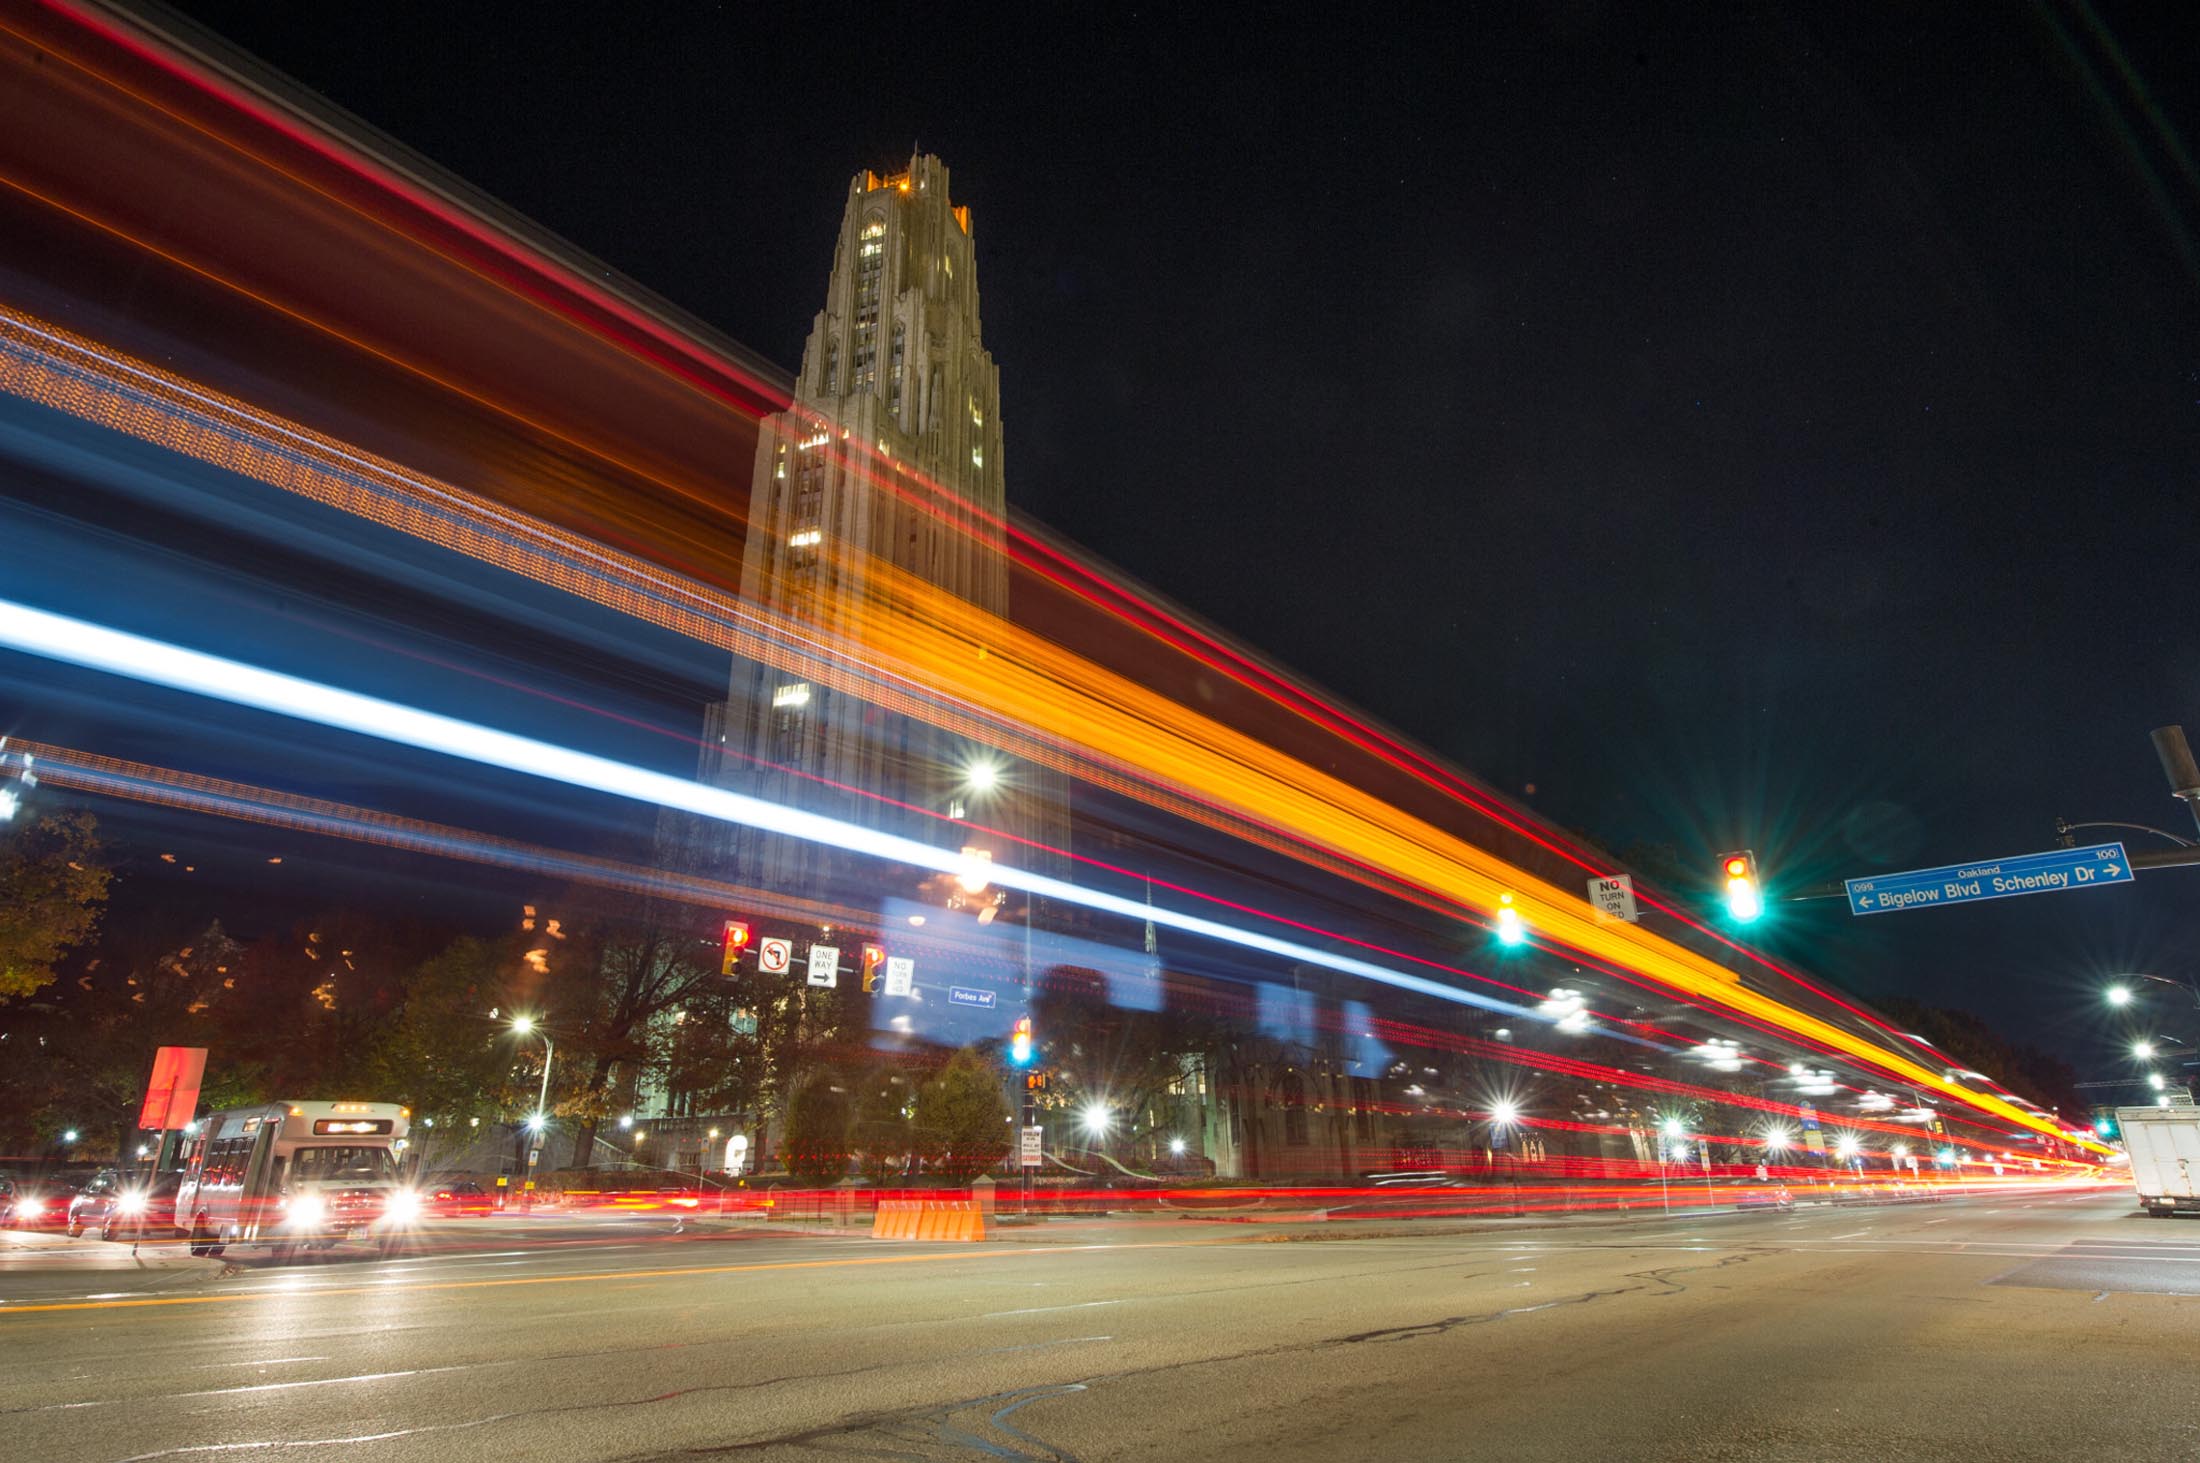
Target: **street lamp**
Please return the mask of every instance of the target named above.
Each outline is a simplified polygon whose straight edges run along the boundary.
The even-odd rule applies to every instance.
[[[2157,1052],[2152,1040],[2142,1039],[2134,1043],[2132,1050],[2133,1055],[2140,1060],[2147,1060],[2152,1058]]]
[[[1180,1137],[1174,1137],[1169,1140],[1169,1150],[1172,1156],[1183,1156],[1187,1148],[1186,1140]]]
[[[547,1123],[547,1092],[554,1055],[554,1044],[548,1033],[540,1029],[532,1017],[518,1014],[510,1021],[510,1029],[519,1036],[538,1036],[545,1043],[545,1054],[536,1110],[526,1124],[529,1132],[538,1140]],[[529,1148],[529,1202],[532,1194],[532,1175],[541,1149],[532,1142]]]
[[[1106,1103],[1093,1103],[1084,1108],[1081,1114],[1081,1124],[1087,1132],[1096,1137],[1104,1135],[1109,1129],[1111,1122],[1111,1115]]]
[[[2170,986],[2192,996],[2196,1005],[2200,1007],[2200,982],[2188,977],[2182,980],[2151,973],[2133,972],[2124,976],[2123,980],[2142,980]],[[2106,996],[2111,1004],[2120,1007],[2128,1004],[2136,998],[2136,993],[2129,985],[2119,984],[2107,987]]]
[[[535,1117],[539,1120],[545,1118],[547,1107],[547,1091],[554,1054],[554,1044],[547,1032],[540,1029],[531,1016],[519,1015],[511,1019],[510,1028],[515,1034],[522,1036],[536,1035],[545,1043],[545,1057]],[[541,1124],[538,1120],[536,1126],[538,1130]]]

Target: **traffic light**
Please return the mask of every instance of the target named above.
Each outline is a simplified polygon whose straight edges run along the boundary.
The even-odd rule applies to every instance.
[[[1509,892],[1501,895],[1499,907],[1496,912],[1496,931],[1499,941],[1506,945],[1519,945],[1526,939],[1526,932],[1519,912],[1513,905],[1513,895]]]
[[[1047,1084],[1046,1074],[1042,1071],[1026,1072],[1026,1090],[1033,1092],[1044,1090]]]
[[[734,974],[741,955],[751,940],[751,926],[745,921],[729,920],[724,922],[722,951],[721,974],[728,977]]]
[[[875,943],[865,943],[861,948],[861,988],[865,994],[873,994],[887,957],[883,947]]]
[[[1750,923],[1763,914],[1763,898],[1753,851],[1742,850],[1721,855],[1720,866],[1725,882],[1725,897],[1729,913],[1737,922]]]
[[[1013,1032],[1009,1055],[1012,1063],[1019,1067],[1028,1066],[1033,1058],[1033,1039],[1032,1022],[1029,1017],[1018,1018]]]

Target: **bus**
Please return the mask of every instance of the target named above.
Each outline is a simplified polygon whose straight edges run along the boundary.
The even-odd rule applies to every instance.
[[[266,1244],[279,1264],[289,1262],[301,1248],[327,1249],[344,1240],[369,1240],[391,1253],[402,1247],[421,1211],[419,1195],[401,1181],[398,1157],[409,1129],[410,1110],[395,1103],[340,1101],[280,1101],[214,1113],[201,1121],[195,1142],[187,1155],[175,1213],[194,1256],[220,1256],[230,1244]]]

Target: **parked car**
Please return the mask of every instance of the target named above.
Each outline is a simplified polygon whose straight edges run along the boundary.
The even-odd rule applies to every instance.
[[[453,1182],[435,1184],[427,1190],[426,1212],[438,1217],[452,1218],[465,1217],[487,1217],[495,1211],[495,1197],[473,1181],[461,1180]]]
[[[125,1183],[127,1176],[119,1169],[105,1168],[98,1171],[74,1193],[66,1205],[64,1226],[66,1233],[72,1238],[100,1227]]]
[[[79,1186],[76,1180],[59,1176],[14,1181],[4,1213],[0,1213],[0,1227],[22,1230],[60,1229],[66,1223],[70,1203]]]
[[[176,1216],[177,1196],[182,1177],[180,1171],[157,1175],[141,1175],[125,1184],[116,1192],[100,1224],[100,1237],[107,1241],[174,1238],[179,1232]]]

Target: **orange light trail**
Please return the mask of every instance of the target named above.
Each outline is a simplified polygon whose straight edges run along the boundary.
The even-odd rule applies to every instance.
[[[42,56],[50,54],[163,119],[339,208],[357,221],[432,255],[750,417],[786,405],[786,392],[743,369],[721,345],[599,283],[563,256],[455,193],[371,151],[322,119],[108,7],[65,0],[43,0],[32,23],[44,33],[8,30]],[[878,487],[991,544],[997,534],[1014,560],[1060,589],[1192,658],[1585,871],[1611,872],[1573,840],[1520,814],[1451,770],[1322,698],[1318,693],[1094,569],[1079,556],[1024,525],[981,513],[932,480],[883,462],[859,441],[852,459]],[[1638,887],[1638,900],[1898,1040],[1924,1046],[1871,1013]],[[1339,851],[1282,850],[1428,907],[1428,899],[1372,863],[1338,868]],[[1291,835],[1256,822],[1234,830],[1268,848]],[[1171,810],[1219,828],[1227,816],[1218,809],[1179,805]],[[246,295],[319,329],[334,327],[248,289]],[[337,330],[337,337],[412,371],[421,368]],[[1698,958],[1692,963],[1698,981],[1718,982],[1724,966]],[[244,287],[170,253],[169,259],[231,289]],[[693,491],[644,472],[643,477],[691,500]],[[1059,751],[1022,753],[1041,765],[1059,765]],[[509,410],[479,394],[451,388],[495,411]],[[1701,1003],[1667,973],[1654,978]],[[538,420],[521,418],[538,430],[576,446]],[[1767,1018],[1728,1013],[1763,1028]],[[174,95],[174,105],[153,94],[154,87]],[[1171,795],[1149,787],[1148,802]],[[133,67],[149,84],[132,84]]]
[[[0,320],[0,388],[400,530],[775,666],[798,671],[954,731],[996,741],[1002,725],[1044,732],[1045,764],[1091,776],[1090,763],[1060,750],[1073,745],[1116,773],[1102,782],[1170,809],[1219,807],[1482,917],[1509,902],[1541,944],[1588,953],[1755,1023],[1765,1023],[2033,1131],[2065,1137],[2053,1123],[1739,983],[1737,973],[1635,924],[1599,925],[1583,900],[1447,832],[958,598],[881,563],[842,562],[870,588],[843,615],[843,639],[827,652],[803,625],[780,622],[726,596],[418,476],[43,324]],[[978,710],[944,713],[938,698],[881,688],[954,687],[956,702]],[[222,429],[201,419],[211,409],[227,418]],[[56,344],[71,357],[65,368],[54,361]],[[558,550],[548,562],[535,545]],[[148,407],[148,391],[168,408]]]

